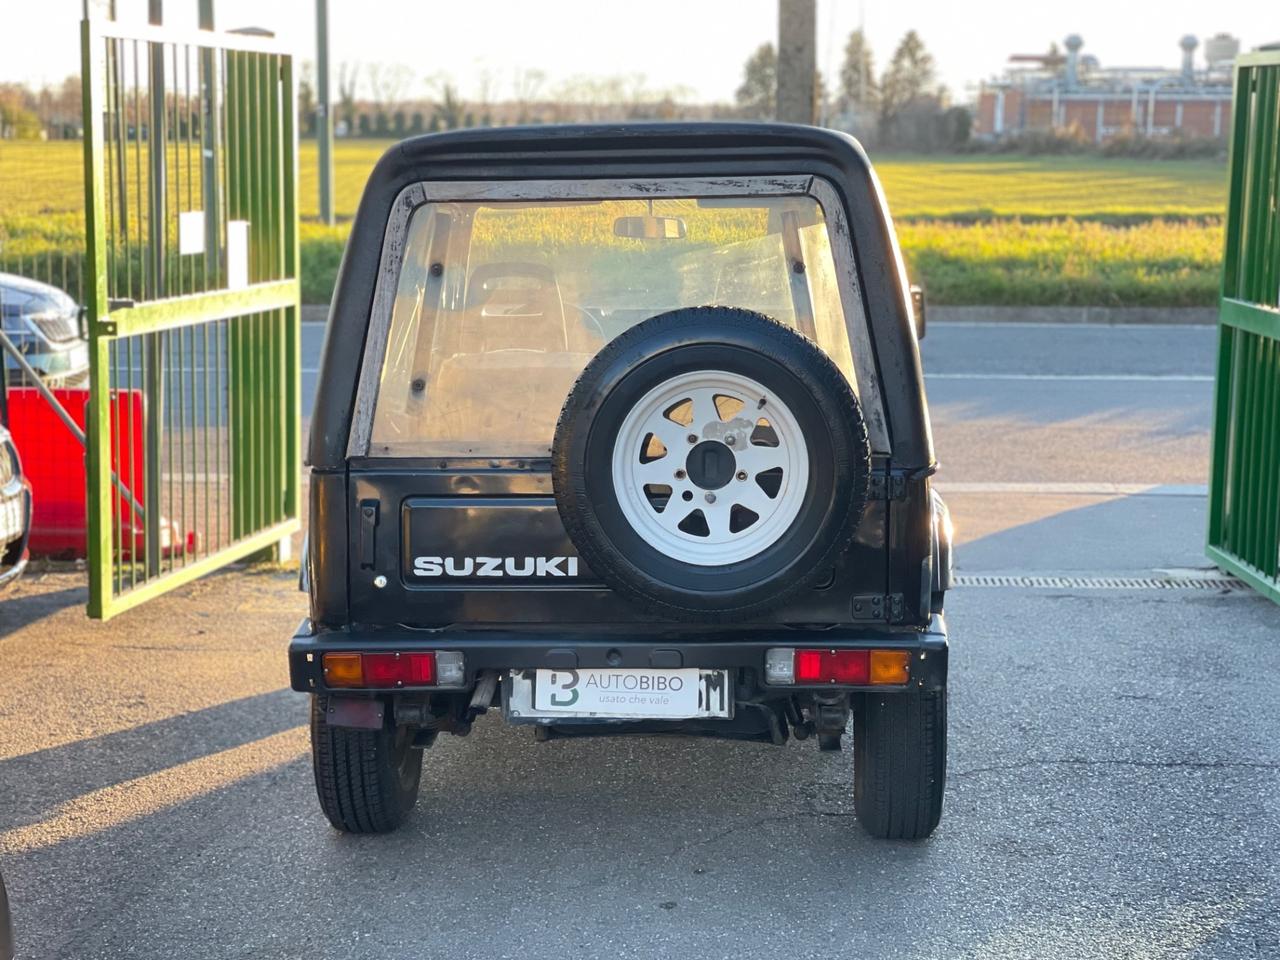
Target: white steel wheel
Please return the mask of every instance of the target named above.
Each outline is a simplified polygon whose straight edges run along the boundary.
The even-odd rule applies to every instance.
[[[680,374],[655,386],[627,413],[616,436],[612,458],[612,480],[622,515],[640,537],[670,559],[698,566],[721,566],[749,559],[771,547],[786,533],[804,504],[809,478],[809,453],[795,416],[775,394],[750,377],[725,371],[703,370]]]

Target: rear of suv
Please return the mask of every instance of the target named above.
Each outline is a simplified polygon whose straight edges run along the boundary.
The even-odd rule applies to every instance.
[[[822,750],[840,751],[852,724],[855,812],[870,834],[893,838],[927,837],[940,818],[946,759],[947,634],[941,610],[950,579],[950,521],[929,480],[935,468],[918,355],[916,313],[887,210],[867,157],[850,137],[810,128],[748,123],[509,129],[426,136],[392,147],[375,169],[359,208],[331,307],[310,442],[311,504],[306,572],[312,611],[289,645],[292,687],[311,695],[313,761],[320,804],[334,826],[354,833],[393,830],[415,804],[425,750],[442,734],[463,734],[489,709],[538,737],[678,733],[784,742],[813,738]]]

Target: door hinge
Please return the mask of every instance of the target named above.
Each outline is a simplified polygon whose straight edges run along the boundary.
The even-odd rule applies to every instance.
[[[852,597],[852,616],[855,621],[861,620],[891,623],[898,623],[903,621],[905,614],[905,604],[904,595],[899,593],[884,595],[860,595]]]
[[[906,498],[906,477],[902,475],[895,475],[873,474],[868,485],[868,500],[901,500]]]

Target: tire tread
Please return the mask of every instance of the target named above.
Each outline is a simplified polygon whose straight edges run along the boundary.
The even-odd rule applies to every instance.
[[[931,834],[940,821],[945,785],[946,749],[946,689],[937,691],[862,695],[854,710],[854,748],[855,812],[865,831],[882,839],[923,839]]]
[[[417,777],[412,792],[402,790],[394,763],[394,727],[387,726],[380,730],[363,730],[331,726],[325,722],[327,698],[313,694],[310,725],[314,776],[317,795],[323,812],[335,828],[347,833],[385,833],[397,828],[416,801]],[[410,762],[417,765],[420,778],[421,753],[415,751]]]

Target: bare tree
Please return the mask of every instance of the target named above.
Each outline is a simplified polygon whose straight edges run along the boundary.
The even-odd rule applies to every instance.
[[[458,92],[457,88],[446,74],[436,74],[426,78],[425,83],[435,102],[431,129],[456,129],[464,126],[467,113],[465,105]]]
[[[582,75],[574,75],[560,83],[551,93],[553,119],[558,122],[579,121],[590,121],[596,118],[595,104],[597,99],[596,81],[590,77]]]
[[[368,65],[366,72],[371,101],[381,111],[393,108],[399,104],[413,80],[413,70],[404,64],[394,63],[388,64],[375,62]]]
[[[517,69],[513,75],[512,86],[513,99],[518,108],[517,120],[521,123],[527,123],[530,119],[530,109],[541,93],[546,84],[547,76],[542,70]]]
[[[349,133],[354,132],[356,95],[359,80],[360,68],[359,62],[351,63],[344,62],[339,65],[338,83],[339,105],[339,113]]]
[[[316,123],[316,103],[315,88],[313,80],[313,63],[309,61],[302,61],[297,87],[298,114],[303,133],[309,135],[315,133]]]

